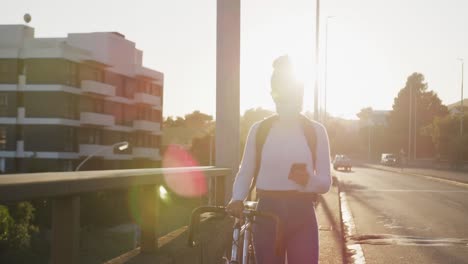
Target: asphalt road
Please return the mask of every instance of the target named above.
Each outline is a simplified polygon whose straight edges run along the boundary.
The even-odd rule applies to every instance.
[[[368,168],[353,168],[352,172],[337,172],[341,187],[341,191],[345,193],[348,207],[353,217],[355,226],[347,244],[360,244],[365,258],[365,263],[445,263],[468,263],[468,185],[464,186],[429,179],[424,177],[407,175],[399,173],[382,171]]]

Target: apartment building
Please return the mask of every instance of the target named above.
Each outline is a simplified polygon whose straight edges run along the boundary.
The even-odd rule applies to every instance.
[[[163,85],[164,79],[162,73],[142,66],[143,52],[135,48],[135,44],[119,33],[111,32],[81,33],[68,34],[66,38],[35,38],[33,28],[23,25],[0,25],[0,173],[52,171],[73,171],[79,163],[90,155],[96,155],[82,166],[82,170],[154,167],[160,166],[160,153]],[[129,141],[129,147],[122,151],[112,148],[117,142]]]

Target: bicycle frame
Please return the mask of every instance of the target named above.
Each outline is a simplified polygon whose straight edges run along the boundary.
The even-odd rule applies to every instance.
[[[231,264],[254,264],[248,262],[253,258],[252,243],[252,225],[255,217],[266,217],[275,221],[276,225],[276,233],[275,250],[278,255],[283,247],[282,240],[283,235],[282,232],[282,225],[277,215],[265,212],[259,212],[254,209],[245,209],[243,213],[243,219],[237,219],[234,226],[232,239],[233,243],[231,249],[231,260],[224,259]],[[211,212],[218,213],[227,216],[226,208],[221,206],[203,206],[195,209],[192,213],[189,227],[188,238],[188,246],[193,247],[198,246],[194,239],[194,233],[200,221],[200,216],[202,213]],[[242,240],[242,259],[240,252],[241,247],[239,246]],[[253,208],[251,204],[247,204],[245,208]]]
[[[240,257],[239,250],[240,241],[243,240],[242,245],[242,264],[249,264],[250,258],[253,257],[252,247],[252,229],[253,217],[247,215],[244,220],[244,224],[241,225],[241,221],[237,219],[235,225],[233,229],[233,234],[231,252],[231,257],[230,264],[235,264],[240,263],[239,261]]]

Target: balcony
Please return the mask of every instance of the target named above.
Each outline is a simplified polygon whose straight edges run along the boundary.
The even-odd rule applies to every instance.
[[[111,96],[115,96],[116,92],[115,91],[115,87],[111,85],[91,80],[83,80],[81,83],[81,87],[83,91],[84,92],[102,96],[110,97]]]
[[[133,126],[135,130],[148,131],[154,133],[156,133],[160,131],[160,123],[144,120],[136,120],[133,122]]]
[[[156,96],[145,93],[141,93],[135,93],[134,98],[137,103],[138,103],[146,104],[151,106],[160,107],[161,105],[161,98],[160,96]]]
[[[159,149],[151,148],[138,147],[134,147],[132,150],[133,156],[135,158],[145,158],[153,160],[161,160]]]
[[[80,116],[80,120],[82,125],[101,126],[114,126],[115,124],[115,117],[111,115],[99,113],[89,112],[82,112]]]

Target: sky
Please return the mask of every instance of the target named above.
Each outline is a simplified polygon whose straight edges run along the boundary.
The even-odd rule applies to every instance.
[[[407,77],[415,71],[424,74],[430,90],[434,90],[446,105],[460,100],[461,65],[457,58],[464,58],[468,63],[468,0],[321,0],[319,81],[320,85],[320,107],[325,106],[325,79],[327,94],[327,111],[334,116],[354,119],[361,108],[370,107],[379,110],[391,110],[394,98],[400,89],[404,87]],[[165,76],[163,116],[182,116],[195,110],[214,115],[216,104],[216,0],[112,0],[86,0],[76,1],[54,0],[16,0],[3,2],[0,11],[0,24],[21,24],[23,15],[28,12],[33,16],[30,25],[35,28],[36,37],[66,37],[66,33],[108,31],[117,31],[123,34],[143,51],[143,62],[145,66],[163,72]],[[288,53],[296,63],[297,71],[305,83],[305,110],[313,110],[313,93],[315,73],[315,1],[305,0],[243,0],[241,6],[241,113],[250,108],[261,107],[274,110],[274,105],[269,94],[269,84],[273,59]],[[327,60],[327,79],[325,75],[325,56]],[[328,20],[328,39],[325,29]]]

